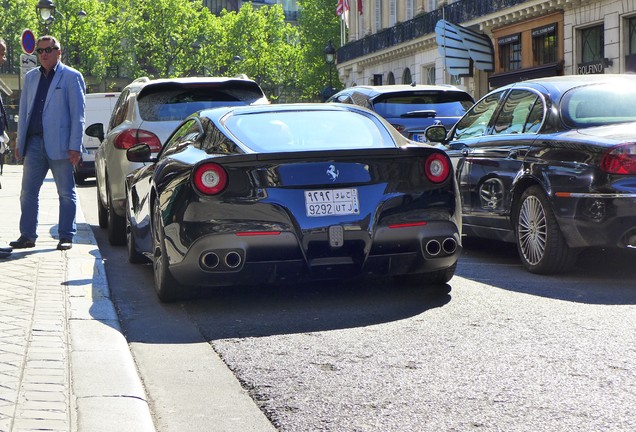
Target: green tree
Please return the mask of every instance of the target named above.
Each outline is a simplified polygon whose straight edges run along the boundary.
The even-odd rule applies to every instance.
[[[303,48],[303,61],[305,69],[300,77],[301,82],[299,83],[304,90],[303,98],[316,98],[329,83],[329,66],[325,60],[324,50],[330,39],[337,49],[340,45],[340,17],[335,14],[336,4],[335,0],[297,0],[300,6],[299,19],[299,27],[301,31],[301,40]],[[340,88],[343,86],[339,83],[334,65],[333,69],[332,83],[335,88]]]

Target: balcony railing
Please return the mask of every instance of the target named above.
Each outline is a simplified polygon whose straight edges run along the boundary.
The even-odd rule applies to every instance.
[[[337,61],[340,63],[380,51],[391,47],[426,35],[434,32],[436,23],[443,17],[447,21],[458,24],[520,4],[524,3],[529,0],[460,0],[451,4],[446,5],[442,8],[426,13],[420,14],[412,19],[401,23],[340,47],[337,51]]]

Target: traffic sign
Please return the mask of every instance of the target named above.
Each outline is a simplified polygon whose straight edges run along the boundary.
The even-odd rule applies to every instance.
[[[32,31],[28,29],[24,29],[21,35],[21,43],[22,49],[25,54],[32,54],[35,50],[36,44],[36,40],[34,35]]]
[[[20,54],[20,62],[21,80],[24,81],[25,76],[28,71],[36,67],[37,67],[37,60],[36,55],[30,54]]]

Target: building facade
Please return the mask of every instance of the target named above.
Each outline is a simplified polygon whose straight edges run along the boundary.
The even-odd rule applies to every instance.
[[[436,0],[362,0],[361,4],[352,2],[345,39],[337,54],[337,68],[340,80],[346,87],[361,84],[452,84],[467,90],[477,98],[494,88],[525,79],[559,75],[636,72],[636,0],[462,0],[441,4]]]

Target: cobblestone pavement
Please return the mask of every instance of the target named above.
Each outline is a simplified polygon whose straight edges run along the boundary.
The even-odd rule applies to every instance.
[[[122,431],[154,431],[148,404],[126,341],[121,332],[117,316],[111,300],[100,254],[90,227],[86,224],[78,206],[78,232],[71,250],[63,252],[56,250],[57,240],[58,199],[53,180],[49,174],[41,190],[38,236],[35,249],[15,250],[8,258],[0,259],[0,431],[67,431],[71,432]],[[5,165],[0,181],[0,247],[19,237],[19,198],[22,166]]]

